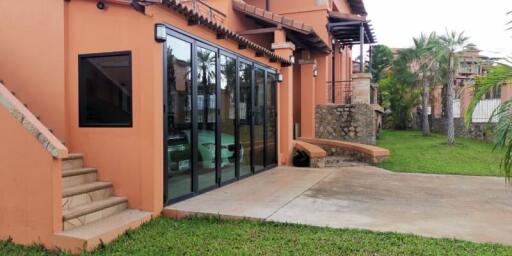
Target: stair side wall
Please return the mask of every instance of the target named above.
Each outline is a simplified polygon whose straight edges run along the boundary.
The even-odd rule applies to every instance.
[[[1,162],[0,169],[0,240],[12,238],[13,242],[28,245],[35,243],[47,245],[53,245],[53,233],[62,230],[62,217],[60,201],[61,195],[61,161],[50,154],[24,125],[9,113],[6,108],[0,107],[0,158]]]

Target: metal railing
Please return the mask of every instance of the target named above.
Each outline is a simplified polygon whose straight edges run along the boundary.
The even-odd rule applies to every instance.
[[[333,83],[332,81],[328,81],[327,84],[326,91],[328,102],[332,103],[333,104],[351,104],[352,102],[352,83],[351,79],[346,81],[336,81]]]
[[[224,13],[201,0],[184,0],[180,1],[180,3],[185,6],[186,6],[191,9],[202,15],[207,17],[212,21],[222,24],[223,24],[227,16]]]

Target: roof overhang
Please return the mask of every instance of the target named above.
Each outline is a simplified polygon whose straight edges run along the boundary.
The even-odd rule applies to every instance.
[[[272,61],[279,61],[283,66],[287,66],[291,65],[291,61],[276,54],[270,50],[264,47],[257,44],[243,36],[235,32],[230,30],[221,24],[192,9],[176,0],[162,0],[161,4],[168,8],[173,10],[184,16],[186,18],[190,20],[191,19],[197,22],[198,25],[202,25],[215,32],[219,38],[223,38],[232,40],[237,41],[241,48],[247,48],[251,49],[255,51],[257,56],[266,56]]]
[[[361,16],[349,14],[344,14],[337,12],[330,12],[329,15],[328,31],[332,34],[333,37],[343,44],[350,45],[363,43],[366,44],[374,44],[377,40],[370,21],[366,19],[366,16]],[[365,41],[360,41],[362,37]]]
[[[348,0],[350,6],[353,13],[358,15],[367,16],[367,14],[363,0]]]
[[[238,0],[233,0],[233,9],[236,11],[254,19],[264,24],[283,29],[287,32],[287,35],[295,41],[298,41],[311,49],[326,53],[330,53],[331,49],[320,37],[315,31],[312,26],[308,25],[301,21],[270,12]]]

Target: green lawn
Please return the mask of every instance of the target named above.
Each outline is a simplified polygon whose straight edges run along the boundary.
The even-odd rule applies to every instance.
[[[355,230],[321,228],[298,225],[269,223],[252,221],[231,221],[215,219],[199,218],[176,220],[158,218],[135,231],[130,232],[119,240],[107,246],[87,255],[217,255],[512,255],[512,247],[492,244],[480,244],[456,240],[423,238],[418,236]],[[21,247],[5,242],[0,242],[0,255],[25,255],[29,256],[64,255],[55,252],[51,253],[39,247]]]
[[[499,168],[502,154],[498,151],[493,152],[493,144],[476,140],[463,138],[456,138],[456,145],[450,147],[446,142],[446,136],[441,134],[434,134],[430,137],[426,137],[422,136],[420,131],[396,131],[386,130],[382,132],[377,145],[391,150],[391,157],[379,166],[388,170],[400,172],[434,173],[443,174],[475,175],[480,176],[501,176],[501,172]]]

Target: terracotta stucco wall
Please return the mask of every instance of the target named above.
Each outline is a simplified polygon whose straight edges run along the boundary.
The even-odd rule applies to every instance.
[[[162,45],[154,41],[154,18],[134,11],[130,6],[110,4],[106,10],[98,10],[94,1],[77,0],[67,3],[67,67],[67,98],[68,120],[71,151],[85,153],[85,165],[98,168],[99,179],[113,181],[116,195],[128,196],[130,207],[159,213],[163,200],[162,178],[163,162],[162,128],[163,124],[162,104]],[[111,52],[116,51],[132,51],[132,94],[133,128],[78,128],[78,54]]]
[[[163,205],[163,114],[162,110],[163,70],[163,44],[154,42],[154,24],[162,22],[173,26],[220,46],[266,65],[272,66],[279,71],[279,63],[269,63],[266,57],[254,57],[255,53],[250,50],[240,51],[236,42],[216,38],[216,34],[201,25],[188,26],[185,18],[175,12],[157,5],[147,7],[146,15],[136,12],[129,5],[113,4],[104,11],[96,9],[94,1],[77,0],[68,3],[68,46],[67,51],[69,67],[68,72],[67,89],[69,94],[67,105],[69,112],[69,126],[71,142],[70,146],[72,151],[85,153],[85,165],[98,167],[100,180],[111,180],[114,184],[115,194],[128,196],[130,207],[159,213]],[[78,54],[96,53],[128,50],[132,52],[132,88],[133,128],[78,128]]]
[[[18,98],[27,105],[34,114],[40,117],[42,122],[52,129],[61,140],[67,141],[65,125],[65,118],[64,59],[64,1],[52,1],[26,0],[22,2],[0,1],[0,78],[10,90],[15,91]]]
[[[53,233],[60,230],[62,224],[61,219],[61,177],[61,166],[59,161],[54,159],[44,148],[5,108],[0,105],[0,140],[3,145],[0,149],[0,157],[1,161],[0,168],[0,240],[5,240],[11,237],[15,243],[27,244],[42,243],[49,245],[53,244]]]

